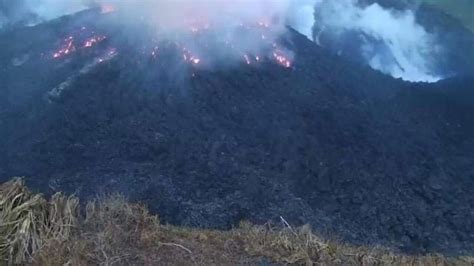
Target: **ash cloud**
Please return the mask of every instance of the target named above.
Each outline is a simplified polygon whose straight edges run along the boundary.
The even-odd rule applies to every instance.
[[[187,23],[192,20],[202,20],[231,27],[236,24],[248,21],[265,20],[279,23],[283,26],[288,23],[309,36],[312,25],[307,24],[313,22],[313,8],[316,0],[191,0],[64,0],[0,0],[0,26],[11,25],[16,23],[29,24],[37,23],[73,13],[91,7],[103,5],[112,5],[120,9],[126,10],[128,20],[137,20],[146,15],[148,19],[152,19],[163,27],[172,30],[177,30],[184,26],[188,27]]]
[[[314,21],[313,10],[315,0],[179,0],[69,0],[35,0],[15,1],[0,0],[4,2],[2,10],[10,10],[3,15],[5,23],[11,25],[17,23],[32,24],[51,19],[92,7],[100,7],[107,11],[114,10],[115,23],[122,26],[130,36],[136,36],[141,24],[146,24],[147,31],[151,26],[157,34],[153,39],[178,41],[186,53],[185,57],[191,62],[199,62],[199,66],[205,66],[202,57],[212,58],[217,62],[233,63],[240,62],[243,58],[248,62],[256,62],[267,56],[287,67],[292,59],[292,52],[276,46],[277,41],[286,31],[287,24],[311,38],[312,25]],[[212,46],[204,52],[202,46]]]
[[[193,1],[189,0],[177,1],[170,0],[126,1],[99,0],[94,2],[104,8],[108,9],[112,6],[116,11],[119,23],[124,23],[126,27],[143,23],[155,30],[157,35],[153,37],[160,41],[172,40],[177,42],[186,60],[198,67],[213,67],[217,65],[241,63],[243,61],[249,64],[256,63],[264,58],[279,59],[281,64],[289,68],[293,56],[292,52],[276,46],[277,41],[286,30],[286,26],[290,17],[289,12],[298,12],[299,8],[298,2],[293,0],[276,1],[272,0],[207,0]],[[309,19],[312,20],[312,14]]]
[[[437,37],[427,31],[421,25],[417,23],[415,11],[411,9],[395,9],[385,8],[376,3],[364,5],[355,0],[320,0],[316,2],[314,39],[318,44],[328,47],[338,53],[351,58],[362,57],[357,59],[369,64],[373,68],[396,77],[409,81],[436,82],[443,76],[436,72],[436,57],[441,54],[441,49],[437,43]]]
[[[179,35],[193,53],[199,53],[193,42],[180,32],[188,33],[193,28],[200,30],[210,25],[215,33],[211,38],[232,42],[241,52],[255,54],[262,52],[263,44],[273,42],[279,38],[289,25],[317,43],[345,56],[367,63],[373,68],[403,80],[433,82],[441,79],[443,75],[436,66],[436,58],[441,57],[442,51],[434,35],[428,32],[416,22],[415,10],[391,9],[373,2],[361,0],[190,0],[16,0],[0,0],[0,25],[33,24],[92,7],[112,5],[120,14],[117,23],[129,24],[146,22],[158,28],[163,38],[175,38]],[[242,36],[238,29],[243,24],[257,22],[273,25],[264,35],[260,36]],[[228,50],[216,48],[217,53],[226,53]]]
[[[141,1],[99,0],[93,2],[102,6],[111,5],[115,6],[119,10],[127,10],[124,21],[129,22],[144,18],[159,27],[161,32],[166,31],[172,34],[182,31],[188,31],[190,27],[210,25],[222,35],[227,35],[243,24],[249,24],[257,22],[272,26],[273,34],[265,37],[273,39],[282,33],[287,25],[292,27],[311,38],[314,19],[314,5],[317,0],[200,0],[145,0]]]

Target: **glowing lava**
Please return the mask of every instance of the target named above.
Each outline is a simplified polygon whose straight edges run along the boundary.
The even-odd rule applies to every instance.
[[[243,56],[245,60],[246,64],[250,65],[251,63],[249,56],[247,54],[243,54],[245,55]]]
[[[101,57],[97,58],[97,63],[104,63],[102,62],[107,61],[113,58],[117,55],[117,51],[116,48],[110,48],[107,52],[106,54]]]
[[[275,60],[278,64],[286,68],[290,68],[292,65],[292,61],[287,57],[283,51],[277,49],[272,52],[274,53],[272,53]]]
[[[183,58],[185,62],[188,62],[192,64],[197,65],[201,62],[201,59],[186,48],[185,47],[181,50],[183,50]]]
[[[104,14],[111,13],[116,11],[116,7],[113,5],[109,3],[105,3],[107,4],[102,4],[101,7],[101,13]]]
[[[66,38],[62,40],[60,47],[57,51],[53,52],[53,58],[58,59],[71,54],[79,49],[83,49],[90,48],[105,40],[107,36],[101,35],[96,35],[88,38],[84,38],[84,34],[91,36],[94,32],[91,34],[86,32],[87,28],[82,26],[79,33],[73,34]],[[82,43],[82,45],[76,46],[77,43]]]
[[[85,42],[83,46],[84,48],[88,48],[93,46],[98,43],[106,39],[106,37],[104,36],[96,36],[92,37],[85,41]]]
[[[75,51],[76,49],[74,45],[74,40],[72,36],[70,36],[65,39],[64,38],[64,42],[61,48],[53,54],[54,59],[55,58],[59,58],[63,56],[67,55]]]
[[[157,60],[165,54],[168,49],[177,49],[178,55],[177,59],[194,67],[204,68],[222,63],[228,65],[239,63],[255,66],[261,63],[270,62],[285,68],[291,68],[293,64],[293,57],[291,51],[279,46],[275,38],[275,29],[272,23],[261,21],[242,23],[231,33],[224,35],[216,35],[222,26],[211,24],[207,20],[190,19],[184,24],[188,27],[183,31],[173,33],[173,39],[163,39],[160,32],[156,35],[148,36],[147,44],[135,44],[144,56],[149,56],[152,60]],[[53,53],[53,58],[58,59],[76,52],[91,49],[92,53],[86,55],[97,54],[107,48],[99,44],[109,37],[97,33],[93,30],[84,26],[75,31],[68,37],[62,40],[59,49]],[[116,10],[113,5],[105,4],[101,8],[103,13],[108,13]],[[98,58],[99,63],[114,55],[118,52],[114,49],[111,54]]]

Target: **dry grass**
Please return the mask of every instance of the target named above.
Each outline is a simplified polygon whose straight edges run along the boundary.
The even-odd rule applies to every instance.
[[[144,206],[129,203],[121,196],[113,196],[96,201],[89,202],[84,208],[83,215],[79,214],[78,199],[57,194],[48,201],[41,196],[30,192],[19,178],[0,186],[0,264],[70,265],[214,265],[259,264],[264,260],[282,264],[315,265],[473,265],[473,258],[446,258],[438,255],[418,257],[397,255],[386,250],[347,246],[320,238],[312,232],[309,226],[293,228],[282,218],[283,226],[275,227],[270,225],[256,226],[249,223],[242,223],[240,227],[229,231],[203,230],[161,225],[157,216],[150,215]]]
[[[238,231],[242,239],[246,249],[250,255],[267,257],[274,261],[286,264],[307,265],[434,265],[474,265],[473,258],[447,258],[440,255],[414,256],[408,256],[393,253],[386,249],[373,247],[355,247],[332,241],[323,240],[315,235],[311,230],[309,226],[305,226],[298,228],[292,228],[288,226],[282,229],[281,227],[273,228],[269,226],[257,226],[245,223]]]
[[[52,239],[59,241],[67,241],[70,237],[72,231],[76,224],[78,200],[70,197],[66,197],[61,194],[55,194],[49,202],[44,199],[41,195],[30,192],[24,185],[23,181],[17,178],[0,186],[0,257],[10,264],[17,264],[25,261],[40,250],[46,242]]]

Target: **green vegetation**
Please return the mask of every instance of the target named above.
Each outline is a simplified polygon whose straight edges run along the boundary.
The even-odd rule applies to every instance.
[[[444,12],[457,19],[467,28],[473,32],[474,32],[474,0],[424,0],[424,2],[428,3],[444,11]]]
[[[67,265],[209,265],[259,264],[264,261],[285,264],[312,265],[316,264],[333,265],[471,265],[474,261],[472,257],[454,258],[447,258],[440,255],[422,256],[421,257],[398,255],[384,249],[350,246],[322,239],[313,233],[308,226],[293,228],[282,219],[286,227],[276,228],[269,225],[258,226],[243,222],[240,227],[227,231],[192,229],[160,224],[157,216],[150,215],[145,207],[127,202],[121,196],[114,196],[87,203],[81,215],[78,199],[57,194],[48,201],[42,196],[28,191],[21,179],[15,179],[0,186],[0,264]]]

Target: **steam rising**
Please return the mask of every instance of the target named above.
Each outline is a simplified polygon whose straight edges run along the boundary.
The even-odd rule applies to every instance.
[[[152,45],[158,47],[160,41],[172,40],[182,51],[184,60],[200,67],[239,62],[243,60],[248,64],[257,63],[264,58],[268,58],[287,68],[292,66],[293,53],[278,45],[278,40],[286,30],[286,26],[290,25],[310,36],[313,22],[313,0],[179,0],[74,0],[69,1],[59,0],[35,0],[31,1],[12,2],[8,4],[10,20],[32,23],[50,19],[76,11],[93,7],[101,7],[104,12],[114,11],[115,24],[122,26],[129,35],[129,40],[138,39],[138,32],[155,32]],[[71,49],[66,46],[64,50],[68,55]],[[24,19],[18,21],[19,16]]]
[[[237,24],[253,21],[264,21],[278,23],[283,27],[287,21],[290,25],[294,21],[294,27],[301,30],[309,36],[313,21],[313,9],[315,0],[193,0],[66,0],[0,0],[0,26],[7,24],[12,24],[21,22],[36,23],[72,13],[98,5],[112,5],[127,11],[128,19],[141,19],[145,14],[163,27],[171,30],[175,30],[188,26],[189,21],[199,21],[209,23],[225,25],[231,28]]]
[[[385,9],[376,3],[369,5],[361,5],[358,0],[0,0],[0,26],[18,23],[33,24],[96,6],[117,9],[121,14],[119,18],[120,23],[146,22],[155,26],[163,37],[181,38],[195,63],[201,60],[195,56],[200,52],[182,33],[196,32],[212,27],[213,35],[206,35],[206,38],[212,37],[218,41],[229,42],[241,53],[237,55],[241,60],[244,56],[247,63],[252,55],[258,60],[266,45],[271,44],[277,40],[289,25],[317,43],[330,49],[336,49],[350,57],[359,57],[373,68],[398,78],[410,81],[422,81],[433,82],[441,79],[441,74],[435,72],[437,54],[442,54],[434,36],[416,22],[414,10],[404,11]],[[264,34],[257,36],[243,36],[237,28],[257,22],[268,28]],[[213,49],[218,54],[224,52],[214,45]],[[280,58],[280,54],[272,53],[276,59]],[[283,51],[289,56],[289,52]],[[229,58],[227,54],[223,56]]]
[[[398,78],[410,81],[420,81],[433,82],[442,78],[434,73],[436,55],[440,49],[436,44],[435,36],[429,33],[415,21],[415,13],[411,10],[398,11],[389,9],[385,9],[376,3],[366,6],[359,5],[356,0],[344,0],[332,1],[321,0],[316,3],[316,24],[315,41],[323,45],[336,46],[340,49],[345,49],[348,45],[357,46],[340,52],[359,53],[371,67]],[[322,36],[328,41],[321,40]]]

